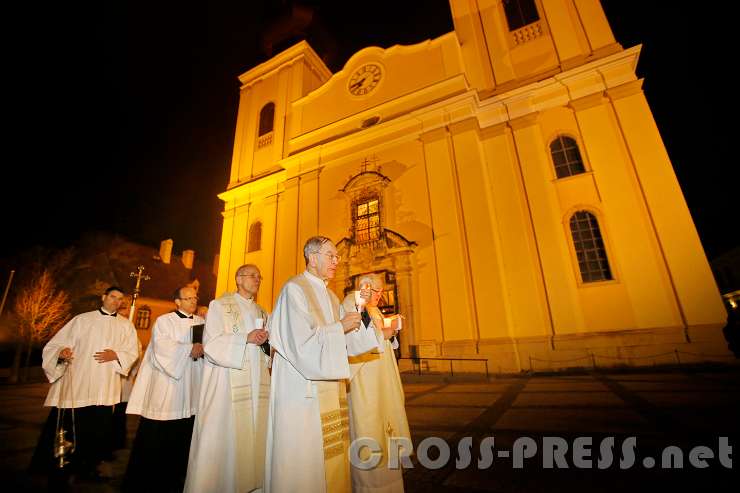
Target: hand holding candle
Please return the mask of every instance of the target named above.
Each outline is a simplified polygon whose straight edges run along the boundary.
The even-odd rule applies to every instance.
[[[384,328],[388,329],[392,329],[395,333],[402,329],[402,324],[401,320],[403,317],[399,314],[388,317],[384,317],[383,322],[384,320]]]
[[[364,310],[371,296],[371,288],[369,284],[363,284],[360,288],[360,290],[354,292],[355,296],[355,303],[358,313]]]

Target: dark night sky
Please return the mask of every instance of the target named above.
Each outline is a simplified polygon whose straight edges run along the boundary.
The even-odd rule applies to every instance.
[[[215,195],[225,189],[228,178],[236,117],[239,84],[237,76],[267,58],[259,49],[259,33],[281,14],[281,0],[258,0],[229,5],[216,2],[124,2],[117,0],[86,6],[31,7],[38,10],[17,15],[9,63],[19,68],[13,72],[7,104],[18,112],[9,143],[20,151],[4,160],[2,200],[4,239],[0,256],[36,244],[59,246],[72,245],[84,230],[108,230],[156,247],[161,239],[173,237],[176,252],[192,247],[200,258],[209,262],[219,245],[221,203]],[[737,170],[730,158],[731,130],[722,128],[716,119],[737,114],[730,80],[722,64],[734,59],[731,18],[710,18],[710,12],[686,4],[629,0],[602,0],[618,41],[625,47],[644,43],[638,74],[646,79],[644,87],[709,257],[739,245],[738,228],[726,217],[732,211],[731,196],[736,195]],[[355,51],[370,45],[412,44],[453,30],[447,0],[354,2],[316,1],[303,3],[316,6],[319,21],[309,34],[309,42],[335,53],[329,68],[336,72]]]

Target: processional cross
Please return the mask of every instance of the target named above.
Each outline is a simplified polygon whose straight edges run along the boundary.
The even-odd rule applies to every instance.
[[[136,278],[136,283],[133,294],[132,298],[132,302],[130,307],[129,318],[130,321],[133,321],[134,314],[136,301],[139,295],[141,290],[140,288],[142,280],[151,280],[150,276],[142,273],[146,269],[142,264],[137,267],[138,272],[131,272],[130,277]]]

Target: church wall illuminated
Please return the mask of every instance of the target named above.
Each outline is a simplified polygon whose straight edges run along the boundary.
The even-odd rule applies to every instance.
[[[450,0],[455,31],[412,46],[370,47],[353,54],[341,71],[332,74],[309,45],[303,41],[240,76],[241,89],[230,182],[220,196],[224,203],[217,295],[234,288],[234,272],[241,263],[257,263],[264,278],[258,302],[270,308],[285,280],[304,269],[302,246],[311,235],[326,235],[336,243],[343,260],[331,286],[338,295],[352,289],[359,275],[372,272],[386,279],[385,310],[401,312],[406,318],[400,339],[402,356],[486,358],[493,372],[578,366],[636,365],[713,360],[728,353],[721,332],[727,316],[697,233],[635,70],[641,46],[624,49],[617,43],[598,0],[533,0],[517,2]],[[456,370],[481,371],[481,364],[470,362]],[[449,363],[431,360],[428,364],[446,369]]]

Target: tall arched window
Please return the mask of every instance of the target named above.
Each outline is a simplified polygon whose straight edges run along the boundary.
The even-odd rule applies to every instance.
[[[259,220],[251,225],[249,229],[248,242],[248,246],[247,253],[257,251],[261,249],[261,236],[262,224]]]
[[[557,178],[562,178],[578,174],[584,173],[585,169],[577,143],[573,138],[561,135],[551,142],[550,146],[550,150],[556,173]]]
[[[271,102],[264,105],[260,112],[258,138],[273,131],[274,123],[275,104]]]
[[[570,217],[570,227],[581,276],[583,283],[602,281],[613,279],[606,253],[604,244],[597,218],[588,211],[578,211]]]
[[[530,24],[539,20],[539,15],[535,4],[535,0],[503,0],[503,4],[506,17],[510,32],[516,30],[526,25]]]

